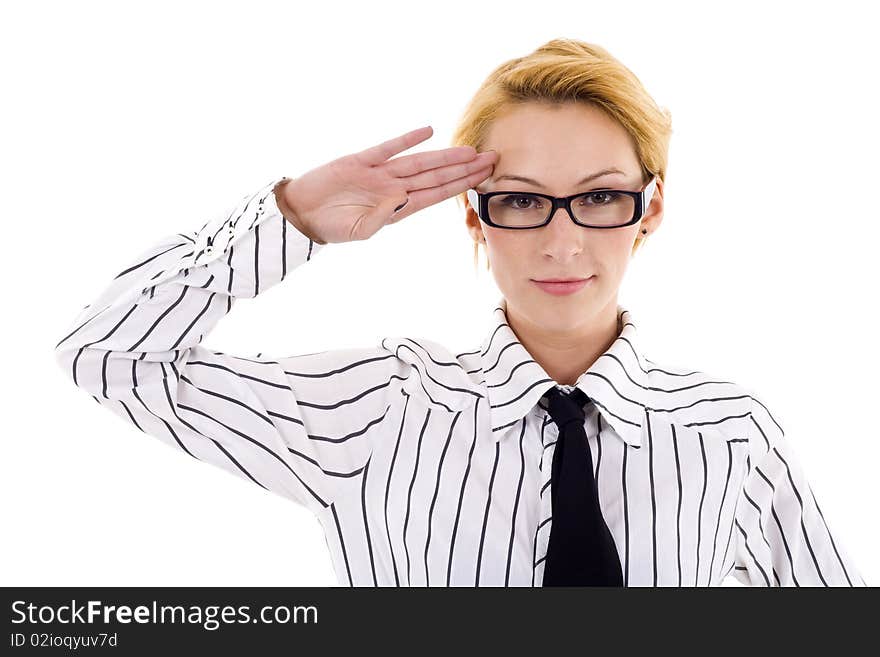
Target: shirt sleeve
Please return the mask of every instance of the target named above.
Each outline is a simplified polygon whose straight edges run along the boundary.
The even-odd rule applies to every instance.
[[[749,420],[752,428],[748,460],[748,469],[735,514],[735,559],[733,574],[736,579],[748,586],[826,586],[859,587],[868,586],[822,511],[797,455],[780,425],[754,392],[750,390],[751,408]]]
[[[334,350],[276,359],[244,358],[205,348],[200,343],[240,297],[252,298],[284,279],[293,269],[309,261],[324,247],[298,231],[278,210],[273,190],[283,177],[250,194],[191,233],[179,233],[160,241],[113,278],[103,293],[81,311],[55,349],[57,361],[73,382],[101,404],[144,432],[198,460],[217,466],[316,512],[328,506],[369,462],[373,437],[379,431],[405,376],[398,358],[382,346]],[[298,321],[320,321],[319,309],[297,308]]]

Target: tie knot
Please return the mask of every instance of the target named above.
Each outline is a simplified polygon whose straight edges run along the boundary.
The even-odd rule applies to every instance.
[[[548,412],[561,433],[570,422],[575,421],[582,423],[585,417],[585,411],[584,407],[590,399],[583,391],[576,387],[568,393],[555,386],[545,393],[548,403]]]

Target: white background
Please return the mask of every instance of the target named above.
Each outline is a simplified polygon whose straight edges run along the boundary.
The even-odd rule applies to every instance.
[[[52,347],[66,333],[75,314],[146,247],[166,234],[197,229],[214,213],[277,177],[290,176],[424,125],[434,126],[434,137],[408,152],[445,148],[466,102],[493,67],[559,36],[599,43],[631,68],[674,120],[663,225],[631,263],[619,300],[632,310],[651,360],[707,371],[758,390],[794,444],[827,520],[870,584],[879,583],[877,369],[878,102],[876,92],[877,42],[866,2],[739,2],[723,9],[713,3],[557,2],[317,3],[51,2],[5,3],[0,14],[3,245],[2,425],[0,585],[332,585],[336,583],[319,522],[305,509],[171,449],[98,406],[55,366]],[[377,343],[384,335],[425,336],[461,352],[479,346],[499,293],[482,259],[477,273],[461,209],[452,198],[388,227],[367,241],[328,246],[311,262],[257,299],[240,301],[204,344],[236,355],[291,354]],[[416,302],[399,307],[394,298],[415,293]],[[304,306],[323,309],[320,317],[300,315]]]

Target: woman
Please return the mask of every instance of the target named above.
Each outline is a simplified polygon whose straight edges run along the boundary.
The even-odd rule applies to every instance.
[[[703,373],[654,364],[641,352],[632,314],[618,304],[618,291],[631,256],[661,224],[670,122],[630,71],[599,46],[559,38],[494,70],[466,108],[451,148],[393,157],[432,136],[427,126],[311,170],[296,178],[274,180],[198,231],[171,236],[134,260],[80,316],[56,348],[58,361],[75,383],[102,404],[150,435],[313,510],[322,524],[339,582],[350,585],[527,586],[531,585],[717,586],[728,574],[749,585],[865,585],[850,557],[833,537],[782,429],[753,391]],[[475,249],[482,245],[502,295],[485,338],[470,351],[454,354],[430,339],[384,338],[379,345],[278,358],[244,359],[199,345],[237,298],[255,297],[316,256],[325,245],[369,238],[382,228],[459,194]]]

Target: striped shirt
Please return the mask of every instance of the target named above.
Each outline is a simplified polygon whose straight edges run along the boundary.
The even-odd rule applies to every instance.
[[[507,322],[504,298],[492,311],[484,339],[472,350],[454,354],[436,341],[387,336],[377,345],[276,358],[245,358],[207,349],[199,344],[239,298],[256,297],[326,247],[310,240],[281,215],[274,201],[274,180],[194,232],[171,235],[137,258],[75,319],[55,349],[58,362],[74,383],[133,426],[198,460],[217,466],[311,510],[320,521],[339,584],[355,586],[541,586],[552,517],[549,476],[558,432],[547,412],[544,393],[557,384],[524,348]],[[616,543],[626,586],[715,586],[730,576],[749,586],[866,586],[865,581],[826,520],[782,428],[753,390],[703,373],[654,363],[642,353],[632,312],[618,305],[621,334],[575,383],[589,396],[585,421],[603,513]]]

